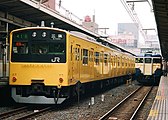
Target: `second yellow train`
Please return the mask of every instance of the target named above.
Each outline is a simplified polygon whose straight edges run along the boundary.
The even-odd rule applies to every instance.
[[[104,87],[111,86],[115,84],[123,83],[127,80],[129,75],[133,75],[135,72],[135,56],[128,52],[99,38],[96,39],[86,35],[78,34],[74,32],[70,32],[63,30],[55,28],[45,27],[29,27],[15,30],[11,32],[10,37],[10,77],[9,83],[11,87],[12,91],[12,97],[16,102],[21,103],[46,104],[61,104],[65,100],[72,96],[76,95],[77,91],[81,93],[102,89]]]

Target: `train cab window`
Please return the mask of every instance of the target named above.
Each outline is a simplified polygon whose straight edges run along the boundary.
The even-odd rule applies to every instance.
[[[65,47],[64,43],[58,43],[56,44],[51,44],[49,45],[49,49],[48,53],[51,54],[65,54]]]
[[[151,63],[152,62],[152,58],[145,58],[145,63]]]
[[[28,42],[14,42],[13,48],[12,49],[13,53],[18,54],[28,54]]]
[[[32,48],[31,46],[32,50],[31,49],[32,54],[64,54],[65,52],[65,45],[63,43],[51,44],[44,44],[40,43],[42,44],[38,43],[40,44],[32,44]]]
[[[143,63],[143,58],[136,58],[135,63]]]
[[[99,52],[95,52],[94,57],[95,55],[95,65],[99,65],[99,59],[100,53]]]
[[[11,61],[14,62],[35,62],[54,63],[65,63],[66,61],[66,33],[61,31],[46,29],[30,29],[28,30],[23,30],[17,31],[10,33],[12,34],[11,39],[12,37],[12,46]]]
[[[83,49],[83,65],[88,65],[88,50],[87,49]]]
[[[159,58],[153,58],[153,63],[161,63],[161,59]]]
[[[34,54],[47,54],[48,50],[48,45],[43,44],[39,45],[35,44],[32,44],[32,45],[31,49],[32,47],[31,53]]]

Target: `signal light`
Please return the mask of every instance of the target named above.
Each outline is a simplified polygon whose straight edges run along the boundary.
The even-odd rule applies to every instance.
[[[14,82],[16,82],[17,78],[15,77],[13,77],[12,80]]]

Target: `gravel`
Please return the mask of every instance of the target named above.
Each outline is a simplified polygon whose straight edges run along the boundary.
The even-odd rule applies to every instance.
[[[56,109],[50,112],[45,113],[38,117],[34,119],[37,120],[97,120],[113,107],[124,98],[129,94],[139,87],[141,86],[135,81],[133,81],[132,84],[129,85],[125,84],[106,91],[80,100],[79,103],[79,105],[77,101],[63,105],[64,106],[60,105]],[[148,98],[147,107],[143,107],[141,112],[143,115],[145,111],[146,114],[146,118],[147,117],[153,102],[156,94],[157,88],[156,86],[155,90],[156,89],[154,93]],[[2,106],[0,108],[0,112],[3,112],[11,109],[15,107],[12,106],[6,106],[8,107]],[[104,101],[102,101],[102,100],[104,96]],[[94,100],[94,105],[93,102],[93,98]],[[17,106],[16,104],[15,108]],[[142,117],[145,118],[145,116]]]
[[[98,119],[109,110],[113,107],[120,101],[124,98],[130,93],[132,92],[140,86],[138,85],[135,80],[131,85],[127,85],[125,84],[117,87],[105,92],[88,98],[79,102],[79,106],[77,102],[72,104],[71,106],[63,109],[53,111],[47,114],[41,116],[35,119],[40,120],[61,120],[96,120]],[[104,97],[104,101],[102,101],[102,94]],[[92,104],[93,98],[94,96],[94,104]]]

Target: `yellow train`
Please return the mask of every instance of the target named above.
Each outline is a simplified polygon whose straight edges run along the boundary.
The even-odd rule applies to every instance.
[[[61,104],[65,100],[70,97],[76,95],[77,87],[80,93],[88,92],[92,90],[96,90],[101,89],[108,86],[116,84],[124,83],[128,77],[128,74],[135,74],[135,59],[134,55],[99,38],[96,39],[86,35],[75,32],[70,32],[63,30],[54,28],[46,27],[30,27],[28,28],[18,29],[11,32],[10,37],[10,77],[9,83],[11,87],[12,93],[12,97],[16,102],[21,103],[46,104]]]

